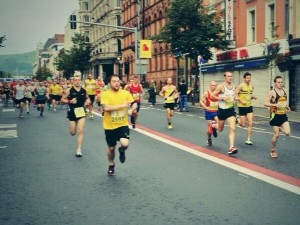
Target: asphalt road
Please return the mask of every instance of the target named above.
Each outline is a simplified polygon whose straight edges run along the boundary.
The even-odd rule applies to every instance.
[[[281,136],[278,145],[280,157],[276,160],[270,159],[268,152],[271,137],[270,128],[263,119],[257,121],[253,136],[254,146],[244,146],[245,130],[238,128],[237,137],[237,144],[240,150],[237,156],[233,158],[226,155],[227,145],[227,137],[226,128],[214,142],[214,147],[206,148],[205,121],[199,117],[204,116],[196,110],[186,113],[174,115],[174,130],[167,130],[163,108],[143,107],[138,120],[139,124],[136,130],[131,130],[131,143],[125,164],[120,164],[116,159],[116,174],[113,178],[106,175],[107,169],[106,146],[101,118],[97,116],[92,120],[86,120],[82,159],[74,157],[76,139],[68,134],[68,121],[66,117],[66,110],[46,111],[44,117],[40,118],[38,113],[33,107],[31,114],[19,120],[17,111],[4,111],[0,105],[0,177],[0,225],[33,225],[50,224],[95,225],[99,224],[132,225],[205,224],[230,224],[245,225],[278,224],[299,225],[300,199],[299,194],[277,186],[270,181],[255,177],[218,163],[179,148],[174,145],[184,143],[189,149],[196,145],[205,150],[207,155],[222,157],[234,164],[244,162],[243,166],[256,165],[274,172],[276,180],[281,175],[293,178],[296,183],[296,192],[300,187],[299,180],[300,176],[299,155],[298,148],[300,141],[296,134],[288,138]],[[299,130],[299,124],[292,124],[292,130]],[[145,130],[160,137],[161,139],[148,135]],[[175,144],[169,142],[175,140]]]

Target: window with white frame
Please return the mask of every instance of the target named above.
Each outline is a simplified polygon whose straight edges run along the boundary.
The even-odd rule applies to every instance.
[[[255,43],[256,41],[256,14],[255,9],[250,9],[252,10],[248,10],[247,23],[247,42],[248,44]]]
[[[83,2],[83,10],[88,11],[89,9],[89,3],[87,2]]]
[[[276,29],[275,10],[275,6],[274,2],[270,2],[270,1],[266,4],[265,9],[266,7],[265,14],[265,37],[269,40],[273,40],[276,35]]]
[[[121,7],[121,0],[115,0],[116,4],[116,7],[119,8]]]

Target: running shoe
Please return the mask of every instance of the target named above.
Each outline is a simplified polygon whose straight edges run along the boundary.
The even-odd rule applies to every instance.
[[[135,129],[136,128],[135,124],[132,124],[132,128]]]
[[[76,152],[75,156],[78,157],[82,157],[82,154],[80,149],[79,148]]]
[[[172,124],[168,125],[168,129],[172,129],[174,127],[171,125]]]
[[[126,158],[125,154],[125,150],[122,149],[122,147],[119,147],[119,155],[120,153],[119,158],[120,162],[123,163],[125,162]]]
[[[212,127],[212,133],[215,138],[217,137],[217,132],[216,128],[215,128],[212,126],[214,124],[216,124],[215,120],[214,122],[213,120],[212,123],[213,124],[211,125]]]
[[[245,142],[246,145],[253,145],[253,142],[249,139],[248,138]]]
[[[93,113],[90,113],[90,118],[93,119]]]
[[[212,140],[210,139],[207,140],[207,145],[210,146],[212,146]]]
[[[53,112],[57,111],[56,107],[55,106],[53,110],[55,111]]]
[[[41,118],[43,115],[43,113],[40,113]]]
[[[238,153],[238,149],[236,147],[232,146],[231,146],[228,151],[229,156],[230,155]]]
[[[114,176],[115,175],[114,171],[115,165],[109,165],[109,166],[107,174],[109,176]]]
[[[28,111],[25,113],[29,114],[29,111]]]
[[[21,118],[23,118],[23,115],[21,114],[18,116]]]

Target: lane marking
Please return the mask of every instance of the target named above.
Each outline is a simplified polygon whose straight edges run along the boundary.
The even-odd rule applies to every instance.
[[[15,124],[0,124],[0,129],[7,128],[15,128],[18,126]]]
[[[193,144],[182,140],[159,132],[139,125],[133,130],[157,140],[177,148],[213,162],[226,167],[232,169],[241,173],[258,179],[283,189],[294,193],[300,195],[300,179],[295,178],[272,170],[261,167],[260,166],[243,161],[236,158],[230,157]]]
[[[3,109],[2,112],[14,112],[16,110],[14,109]]]
[[[17,130],[0,130],[0,138],[16,138],[18,137]]]
[[[7,146],[0,146],[0,150],[1,149],[7,148]]]

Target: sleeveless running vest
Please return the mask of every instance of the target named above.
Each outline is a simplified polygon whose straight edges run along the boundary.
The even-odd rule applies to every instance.
[[[286,114],[287,98],[286,92],[282,89],[284,93],[284,94],[285,95],[281,96],[277,93],[275,89],[274,90],[276,94],[275,100],[273,102],[271,101],[272,104],[279,104],[279,106],[277,107],[271,107],[270,109],[272,113],[281,115]]]
[[[224,93],[218,95],[222,98],[220,99],[224,99],[224,101],[219,100],[219,108],[223,109],[227,109],[235,107],[234,106],[234,101],[235,91],[235,87],[233,84],[232,89],[228,89],[224,83],[222,83],[222,84],[224,88]]]
[[[205,111],[212,112],[217,112],[218,108],[218,101],[217,99],[215,100],[211,98],[211,95],[209,91],[207,91],[208,95],[205,100],[205,104],[208,108],[209,106],[209,110],[207,110]]]
[[[250,83],[250,85],[243,84],[241,89],[238,95],[241,100],[247,104],[243,104],[240,102],[237,103],[238,107],[250,107],[252,104],[251,100],[252,98],[253,91],[253,87]]]

